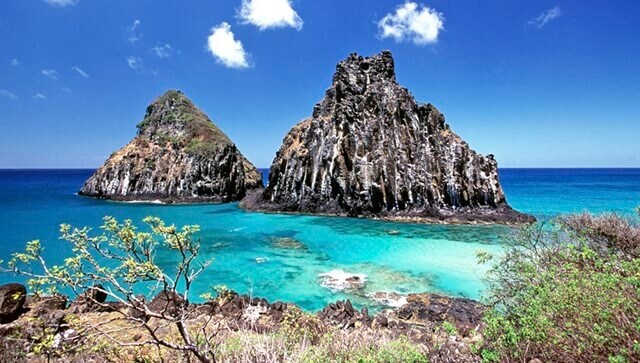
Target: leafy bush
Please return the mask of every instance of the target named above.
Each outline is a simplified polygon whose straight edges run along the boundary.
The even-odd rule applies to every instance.
[[[585,214],[559,218],[549,225],[525,226],[516,237],[511,240],[499,262],[488,273],[489,291],[488,301],[495,308],[486,315],[486,345],[482,355],[487,361],[527,361],[535,357],[545,361],[580,362],[611,361],[624,362],[640,360],[640,260],[638,256],[640,229],[634,221],[617,215],[593,216]],[[490,256],[481,255],[486,262]]]

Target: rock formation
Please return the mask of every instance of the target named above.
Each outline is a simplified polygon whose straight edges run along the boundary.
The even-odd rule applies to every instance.
[[[312,116],[293,127],[286,136],[271,166],[268,186],[263,193],[253,192],[241,204],[247,208],[268,211],[375,217],[421,221],[476,222],[528,222],[534,218],[514,211],[508,206],[498,179],[497,164],[492,154],[485,156],[476,153],[457,135],[450,130],[443,115],[431,104],[418,104],[409,91],[396,82],[393,57],[390,52],[384,51],[380,54],[365,58],[354,54],[338,64],[331,87],[326,91],[325,98],[314,107]]]
[[[8,284],[0,285],[0,325],[11,321],[17,318],[22,312],[26,297],[26,290],[25,286],[17,283],[12,283]]]
[[[120,150],[112,154],[106,162],[86,181],[79,194],[88,196],[118,200],[159,200],[167,202],[228,202],[238,200],[245,196],[247,190],[262,186],[261,176],[257,169],[242,155],[234,143],[200,110],[181,91],[168,91],[148,106],[143,121],[139,123],[137,136]]]

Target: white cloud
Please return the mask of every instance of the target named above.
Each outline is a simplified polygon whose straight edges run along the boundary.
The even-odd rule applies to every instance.
[[[242,21],[243,24],[252,24],[258,27],[262,30],[269,28],[292,27],[300,31],[303,25],[303,21],[294,9],[292,8],[290,0],[243,0],[240,10],[238,12],[238,16]]]
[[[229,24],[224,22],[211,29],[211,33],[208,38],[207,48],[216,59],[220,63],[229,68],[245,68],[249,67],[248,59],[249,55],[245,51],[240,40],[236,40]]]
[[[444,18],[443,14],[438,12],[434,9],[412,2],[406,2],[396,8],[395,13],[387,13],[378,23],[381,38],[394,38],[397,42],[406,41],[411,41],[415,44],[420,45],[432,44],[437,42],[440,31],[443,30]]]
[[[19,99],[20,98],[11,92],[5,89],[0,89],[0,97],[7,98],[10,100],[15,101]]]
[[[85,78],[89,78],[90,77],[87,73],[77,66],[74,66],[70,69],[78,73],[81,77]]]
[[[70,93],[71,91],[70,89],[66,87],[64,87],[60,88],[61,91],[66,93]]]
[[[56,6],[65,7],[70,5],[74,5],[79,1],[77,0],[43,0],[47,3],[51,5]]]
[[[535,26],[541,28],[551,21],[561,16],[562,14],[561,9],[557,6],[542,12],[536,17],[531,19],[527,24]]]
[[[127,41],[129,41],[132,45],[136,42],[141,41],[143,37],[143,34],[137,30],[141,23],[140,20],[137,19],[133,21],[132,25],[125,28],[125,32],[127,37]]]
[[[40,93],[37,93],[33,95],[33,97],[34,99],[43,100],[47,98],[45,95]]]
[[[40,71],[44,76],[48,77],[54,80],[57,80],[57,71],[52,69],[44,69]]]
[[[10,65],[15,67],[16,66],[20,65],[20,63],[18,59],[15,58],[11,60]]]
[[[157,57],[162,58],[167,58],[174,54],[176,52],[175,51],[171,45],[164,43],[166,44],[156,46],[156,47],[151,48],[151,49],[155,54]]]
[[[142,58],[141,58],[137,56],[130,56],[125,59],[127,59],[127,63],[129,67],[139,72],[143,71],[144,69],[144,64]]]

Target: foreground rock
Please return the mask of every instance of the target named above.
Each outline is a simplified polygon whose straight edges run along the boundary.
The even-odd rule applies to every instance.
[[[338,64],[332,86],[326,91],[325,98],[315,106],[312,116],[293,127],[286,136],[271,166],[268,185],[264,192],[252,192],[241,204],[247,208],[266,211],[310,213],[353,216],[363,216],[414,221],[487,222],[521,223],[533,221],[531,217],[512,210],[507,204],[498,177],[497,163],[492,155],[483,156],[472,150],[445,122],[444,116],[433,105],[417,104],[410,92],[396,82],[393,57],[389,51],[367,58],[353,54]]]
[[[189,304],[178,294],[161,292],[151,299],[147,306],[152,312],[183,319],[191,326],[206,326],[219,327],[212,333],[219,334],[228,331],[248,331],[252,334],[275,332],[278,339],[301,339],[303,334],[309,334],[309,344],[331,343],[321,339],[340,339],[349,336],[388,339],[407,338],[413,343],[421,346],[430,362],[480,362],[480,357],[473,350],[482,344],[483,324],[481,320],[485,307],[475,301],[429,293],[408,295],[403,306],[371,315],[366,307],[358,310],[349,300],[341,300],[329,304],[315,315],[303,313],[297,305],[278,301],[271,303],[263,298],[241,295],[226,289],[215,298],[203,304]],[[118,341],[130,344],[143,342],[147,333],[138,323],[127,322],[123,318],[124,306],[106,301],[100,284],[79,295],[67,308],[68,299],[60,295],[45,297],[28,296],[14,321],[0,324],[0,361],[23,361],[26,353],[45,348],[48,358],[55,357],[57,361],[89,361],[93,362],[112,361],[108,359],[94,359],[95,352],[90,348],[97,343],[90,336],[97,336],[94,327],[102,326],[102,330],[115,334]],[[165,335],[172,333],[166,321],[146,316],[145,320],[156,334]],[[25,287],[16,283],[0,287],[0,291],[23,292]],[[132,361],[128,358],[120,356],[116,361]],[[39,361],[37,355],[31,354],[31,361]],[[117,345],[113,340],[107,340],[107,344]]]
[[[0,286],[0,324],[2,324],[15,320],[22,312],[26,297],[26,289],[24,285],[16,283],[10,283]]]
[[[139,123],[137,136],[128,144],[116,152],[86,181],[79,194],[94,197],[125,201],[138,200],[172,202],[228,202],[238,200],[244,197],[248,190],[262,186],[261,176],[259,172],[240,152],[236,146],[217,126],[182,93],[178,91],[168,91],[148,106],[144,119]]]
[[[438,294],[424,293],[426,294],[409,294],[406,299],[406,303],[391,312],[390,316],[398,320],[411,324],[416,323],[420,324],[426,321],[436,324],[440,324],[444,322],[448,322],[454,326],[457,332],[464,336],[467,336],[480,329],[482,324],[482,316],[487,307],[475,301],[464,298],[453,298]]]

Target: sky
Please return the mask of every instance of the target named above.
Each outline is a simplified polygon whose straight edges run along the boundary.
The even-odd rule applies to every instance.
[[[153,0],[1,0],[0,5],[0,168],[94,168],[136,135],[135,125],[143,118],[147,104],[168,89],[180,89],[233,139],[245,156],[259,167],[268,167],[288,129],[311,114],[315,103],[320,101],[329,85],[337,63],[353,52],[369,56],[388,48],[394,55],[398,83],[409,89],[419,102],[434,104],[445,116],[449,126],[481,154],[494,153],[500,167],[640,167],[640,1],[574,1],[432,0],[421,2],[354,0],[199,0],[183,1]]]

